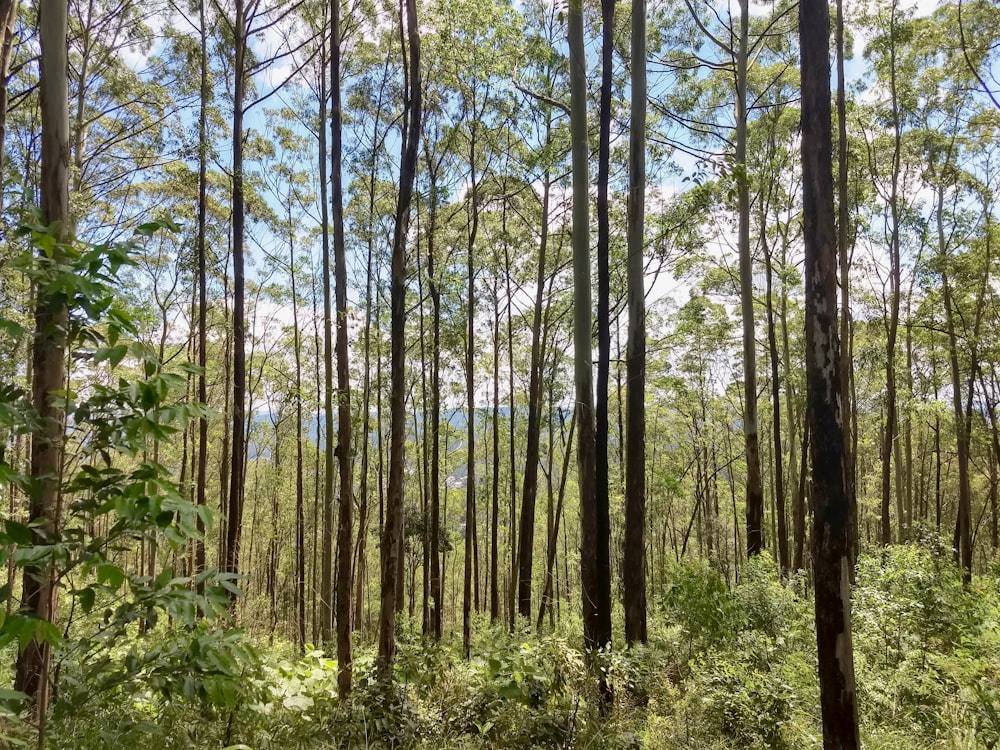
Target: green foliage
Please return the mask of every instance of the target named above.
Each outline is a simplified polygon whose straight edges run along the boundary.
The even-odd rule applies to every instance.
[[[169,372],[148,348],[134,339],[135,324],[118,304],[117,278],[144,239],[173,225],[160,223],[140,226],[134,241],[110,245],[58,244],[46,227],[26,227],[21,233],[38,252],[24,254],[16,263],[44,295],[63,300],[69,309],[68,349],[74,368],[109,369],[110,381],[93,382],[85,391],[61,393],[66,416],[66,446],[74,453],[60,487],[65,508],[59,518],[37,518],[28,523],[3,514],[0,535],[0,565],[11,563],[25,575],[50,575],[62,591],[59,627],[36,617],[29,608],[0,615],[0,647],[13,643],[23,650],[32,638],[52,645],[53,680],[57,680],[50,732],[73,738],[82,713],[113,698],[129,701],[154,695],[165,701],[181,700],[212,706],[235,705],[243,666],[253,661],[253,652],[242,642],[240,630],[212,631],[207,622],[226,615],[232,596],[239,594],[234,577],[210,570],[178,576],[168,564],[155,571],[136,571],[126,564],[126,554],[137,542],[180,553],[203,536],[198,528],[211,522],[209,511],[188,501],[169,468],[145,458],[150,445],[180,432],[190,420],[204,414],[204,406],[187,403],[185,370]],[[37,427],[37,416],[26,396],[13,384],[3,385],[2,428],[27,435]],[[30,497],[38,481],[0,458],[0,485],[11,485]],[[20,694],[2,696],[12,718],[18,716]],[[9,587],[0,592],[5,603],[15,595]]]
[[[237,637],[214,631],[204,622],[185,628],[160,626],[136,645],[119,640],[102,652],[105,665],[88,674],[89,659],[80,654],[65,660],[60,709],[52,715],[50,745],[59,748],[143,747],[147,750],[194,747],[301,748],[492,748],[581,747],[612,750],[821,748],[810,596],[797,594],[809,581],[782,582],[769,559],[751,561],[732,590],[710,566],[688,562],[671,568],[672,592],[650,619],[650,644],[599,655],[589,667],[577,641],[579,618],[569,618],[552,634],[542,636],[477,620],[471,661],[462,660],[459,639],[425,642],[412,622],[401,622],[395,680],[389,688],[374,681],[374,653],[361,643],[355,654],[355,690],[343,700],[336,689],[337,662],[311,646],[300,658],[279,641],[260,659]],[[946,556],[903,545],[859,561],[855,638],[865,748],[979,748],[993,747],[1000,735],[1000,633],[1000,605],[995,578],[978,579],[970,592],[950,582],[958,573]],[[604,668],[616,697],[610,715],[599,714],[593,668]],[[906,647],[901,653],[884,647],[887,629]]]

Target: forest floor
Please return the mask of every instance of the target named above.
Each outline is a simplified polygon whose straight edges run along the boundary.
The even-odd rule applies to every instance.
[[[449,634],[441,644],[429,645],[407,621],[400,626],[395,685],[388,691],[374,682],[372,648],[362,643],[355,659],[355,689],[347,700],[337,698],[336,663],[317,649],[298,657],[292,645],[245,633],[244,639],[254,645],[232,661],[216,658],[218,666],[177,682],[175,669],[213,651],[166,622],[144,637],[164,663],[160,672],[154,664],[128,680],[101,680],[85,666],[66,661],[48,726],[46,748],[237,748],[241,750],[347,748],[647,748],[652,749],[821,748],[811,592],[803,580],[781,583],[770,562],[751,565],[734,588],[705,563],[680,563],[667,572],[668,588],[651,599],[649,644],[602,653],[589,666],[580,648],[580,618],[564,614],[548,633],[516,632],[477,618],[471,660],[462,660],[460,636]],[[947,552],[902,545],[860,560],[853,608],[855,659],[864,748],[991,749],[1000,739],[1000,582],[995,574],[980,576],[965,590]],[[602,668],[614,690],[614,707],[602,717],[593,675]],[[0,721],[0,743],[33,742],[30,725]],[[109,663],[128,658],[120,646],[106,655]],[[236,632],[204,636],[237,638]]]

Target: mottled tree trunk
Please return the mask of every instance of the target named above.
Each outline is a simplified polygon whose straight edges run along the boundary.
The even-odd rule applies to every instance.
[[[849,502],[847,493],[839,342],[837,332],[837,262],[833,191],[829,40],[829,10],[827,0],[803,0],[800,4],[800,27],[802,118],[803,228],[805,252],[806,373],[812,474],[813,544],[815,583],[815,611],[824,747],[828,750],[853,750],[859,747],[858,724],[851,633]]]

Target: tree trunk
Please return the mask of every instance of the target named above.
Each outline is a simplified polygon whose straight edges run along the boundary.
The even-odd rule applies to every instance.
[[[17,0],[0,0],[0,46],[0,183],[3,178],[7,115],[9,98],[8,87],[8,82],[15,24],[17,16],[18,6]],[[4,207],[0,202],[0,210]],[[0,201],[2,201],[2,194],[0,194]]]
[[[769,353],[771,370],[772,420],[773,441],[774,485],[774,498],[776,510],[777,534],[777,547],[779,566],[782,576],[787,576],[790,568],[786,514],[786,496],[784,480],[781,429],[781,417],[779,359],[773,298],[773,273],[771,253],[766,237],[762,236],[766,268],[766,307]]]
[[[417,19],[416,0],[405,0],[405,13],[401,13],[400,23],[405,24],[408,58],[404,64],[404,90],[406,98],[402,127],[399,190],[393,237],[391,268],[391,371],[390,414],[391,426],[389,480],[385,525],[381,554],[381,605],[379,629],[378,668],[380,679],[387,683],[391,678],[395,649],[395,627],[398,566],[402,551],[402,530],[405,430],[405,343],[406,243],[420,135],[421,103],[420,41]]]
[[[371,401],[371,337],[373,296],[372,290],[375,249],[374,215],[377,192],[377,151],[373,148],[368,184],[368,216],[373,225],[369,227],[367,242],[364,344],[364,364],[362,434],[362,453],[360,487],[360,501],[355,572],[356,580],[354,615],[354,626],[359,629],[362,621],[364,584],[367,578],[366,550],[369,501],[370,423]],[[377,101],[373,140],[373,145],[377,140],[386,80],[383,76]]]
[[[207,251],[206,244],[207,222],[207,169],[208,155],[207,132],[208,104],[211,94],[208,77],[208,32],[205,8],[206,0],[199,1],[200,63],[200,95],[198,129],[199,135],[199,158],[197,238],[198,310],[198,402],[207,407]],[[198,419],[198,463],[196,483],[196,503],[201,508],[207,507],[208,417],[206,413]],[[195,541],[195,575],[199,574],[206,569],[206,555],[204,537],[205,525],[200,513],[196,522],[199,536]],[[198,584],[199,593],[204,591],[204,584]]]
[[[301,332],[299,322],[294,238],[295,234],[289,202],[289,273],[291,286],[294,342],[296,438],[296,496],[295,507],[296,529],[295,578],[296,586],[296,631],[300,655],[304,654],[306,641],[306,585],[305,562],[306,551],[305,542],[304,471],[303,436]]]
[[[555,566],[558,543],[559,529],[563,513],[565,489],[569,466],[569,459],[572,452],[572,443],[576,420],[575,410],[570,421],[569,432],[563,447],[564,453],[557,498],[548,540],[545,576],[540,606],[536,623],[536,628],[540,632],[547,606],[551,614],[552,602],[553,572]],[[554,447],[550,443],[549,451],[550,457]]]
[[[499,452],[500,445],[499,436],[499,381],[500,329],[499,285],[494,281],[493,374],[492,444],[492,516],[490,520],[489,608],[491,622],[496,622],[499,618],[500,599],[499,594],[499,548],[498,544],[499,522],[500,463]],[[506,225],[506,197],[503,208],[503,224]],[[506,227],[504,226],[502,235],[506,236]]]
[[[427,269],[432,309],[432,358],[431,381],[431,420],[430,503],[431,523],[430,546],[430,593],[432,602],[430,615],[432,632],[435,640],[440,640],[442,633],[442,608],[443,602],[440,533],[440,372],[441,347],[440,343],[441,313],[440,292],[435,274],[435,234],[437,214],[437,198],[436,171],[429,169],[430,179],[427,240]]]
[[[746,515],[747,555],[752,556],[760,553],[764,548],[763,518],[764,504],[759,447],[757,404],[755,333],[752,266],[750,239],[750,207],[749,178],[746,172],[746,158],[748,115],[747,108],[747,69],[749,61],[749,0],[740,0],[741,15],[737,61],[736,124],[736,142],[735,155],[737,167],[736,175],[739,213],[739,267],[743,346],[744,386],[744,428],[747,479],[746,484]]]
[[[856,475],[856,456],[853,447],[853,431],[850,416],[853,412],[851,390],[848,386],[853,368],[851,339],[850,316],[849,195],[848,191],[849,159],[846,107],[846,92],[843,0],[837,0],[836,37],[837,71],[837,90],[836,99],[838,126],[837,193],[837,206],[838,210],[837,233],[840,280],[840,316],[841,376],[843,404],[842,412],[845,435],[845,460],[847,467],[846,488],[849,505],[849,540],[852,565],[852,581],[858,553],[858,524],[855,479]],[[794,463],[794,452],[791,461]]]
[[[963,582],[967,585],[971,581],[972,563],[971,496],[969,470],[970,442],[962,396],[961,374],[958,356],[958,340],[954,322],[953,300],[949,275],[945,265],[941,271],[945,320],[949,346],[948,351],[952,389],[959,481],[959,489],[956,530],[957,544],[956,552],[963,571]],[[944,186],[937,188],[936,222],[940,253],[944,263],[947,263],[945,233],[943,222]]]
[[[567,29],[570,57],[571,124],[573,201],[572,214],[574,341],[575,387],[578,433],[578,482],[580,493],[581,543],[581,589],[583,612],[584,646],[590,652],[600,647],[602,634],[598,566],[599,525],[596,495],[596,451],[593,400],[591,279],[589,237],[589,179],[587,134],[586,63],[584,44],[582,0],[570,0]]]
[[[551,184],[550,172],[547,168],[543,178],[541,216],[535,301],[533,315],[528,402],[528,415],[523,486],[518,541],[517,565],[518,569],[517,584],[518,616],[531,618],[532,567],[534,542],[535,505],[537,494],[537,485],[541,423],[540,411],[542,358],[541,341],[542,314],[544,298]],[[549,144],[551,131],[551,115],[546,118],[545,143]]]
[[[609,426],[608,400],[610,367],[610,220],[608,198],[610,163],[610,138],[614,37],[614,0],[602,0],[602,80],[600,97],[597,202],[598,226],[597,253],[598,277],[597,313],[598,357],[595,446],[596,571],[595,576],[595,643],[598,648],[610,648],[612,636],[611,609],[609,460],[608,456]],[[602,695],[606,700],[611,696],[602,672],[601,683]]]
[[[644,228],[646,113],[646,0],[636,0],[632,6],[631,51],[632,67],[628,218],[627,233],[628,338],[627,343],[627,410],[625,515],[623,585],[626,643],[647,642],[646,561],[645,537],[646,509],[645,456],[646,423],[645,416],[645,383],[646,349],[644,262]]]
[[[320,69],[318,138],[319,144],[320,202],[322,257],[321,263],[323,303],[323,384],[324,398],[322,439],[324,462],[322,502],[321,561],[319,601],[320,632],[323,644],[330,644],[335,640],[334,627],[335,593],[334,572],[334,493],[335,455],[333,364],[333,312],[331,274],[329,203],[327,124],[327,93],[325,37],[321,52]],[[335,128],[332,124],[330,130],[331,137]]]
[[[889,201],[890,217],[892,224],[889,246],[891,267],[890,272],[890,316],[887,322],[886,357],[886,420],[882,448],[881,501],[881,543],[886,546],[892,542],[890,516],[891,492],[891,464],[894,442],[897,436],[897,418],[895,357],[900,305],[901,283],[901,264],[898,199],[898,187],[901,157],[901,129],[898,99],[896,61],[896,0],[892,2],[890,28],[888,36],[890,47],[890,90],[893,125],[894,143]],[[902,519],[897,517],[897,538],[903,540]]]
[[[335,288],[337,323],[336,342],[338,414],[338,432],[335,453],[338,459],[339,481],[339,512],[337,533],[336,610],[336,626],[339,694],[343,698],[351,689],[353,663],[351,635],[352,631],[351,592],[353,559],[352,542],[354,498],[353,491],[353,456],[347,308],[347,276],[343,208],[341,82],[341,33],[339,0],[331,0],[331,105],[330,124],[331,132],[332,212],[334,235]],[[328,353],[330,323],[327,316]]]
[[[479,212],[476,167],[476,148],[475,127],[470,140],[471,204],[470,228],[467,240],[467,305],[466,358],[465,362],[467,398],[467,461],[464,578],[463,601],[463,653],[466,659],[470,658],[471,638],[471,617],[473,566],[473,547],[476,546],[476,563],[475,567],[476,595],[475,599],[478,604],[478,550],[476,536],[476,462],[474,365],[475,349],[475,242],[478,229]]]
[[[834,222],[828,0],[803,0],[800,5],[801,86],[802,98],[801,138],[803,185],[803,229],[805,252],[806,373],[812,474],[813,546],[815,581],[815,610],[824,748],[828,750],[853,750],[859,747],[858,723],[851,635],[849,508],[842,415],[840,354],[836,323],[836,236]]]
[[[225,568],[228,573],[239,574],[239,562],[244,494],[246,364],[245,360],[245,293],[244,248],[245,210],[243,179],[243,122],[246,76],[247,26],[243,0],[235,0],[234,43],[234,99],[232,149],[232,232],[233,264],[233,350],[232,430]]]
[[[48,296],[40,289],[36,292],[35,331],[32,358],[32,404],[38,416],[38,426],[31,437],[30,474],[35,485],[29,501],[29,524],[43,528],[49,534],[58,534],[61,517],[61,495],[60,480],[64,455],[64,413],[56,394],[65,388],[65,352],[67,344],[68,310],[63,295]],[[39,25],[41,52],[40,73],[41,157],[40,206],[42,223],[53,227],[57,241],[67,241],[71,235],[68,204],[69,136],[67,66],[67,6],[62,3],[48,3],[40,8]],[[49,705],[50,645],[34,637],[18,655],[13,689],[26,693],[41,721]],[[24,566],[22,606],[39,619],[52,622],[56,614],[58,582],[51,566]],[[57,262],[63,252],[56,244],[54,252]]]

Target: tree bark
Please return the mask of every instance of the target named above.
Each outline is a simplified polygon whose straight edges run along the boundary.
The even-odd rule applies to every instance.
[[[846,107],[846,92],[843,0],[837,0],[837,17],[835,30],[837,63],[837,87],[836,100],[838,127],[837,192],[837,207],[838,211],[837,234],[840,278],[840,315],[841,377],[843,404],[842,414],[845,433],[845,461],[847,466],[846,487],[849,505],[849,526],[852,575],[858,552],[858,524],[855,479],[856,475],[856,458],[853,444],[851,415],[853,410],[849,385],[852,369],[852,357],[850,313],[849,195],[848,191],[849,159]]]
[[[611,613],[610,524],[609,469],[608,445],[609,441],[609,413],[608,406],[610,363],[610,220],[608,196],[609,191],[611,106],[614,44],[614,0],[602,0],[602,79],[600,95],[597,194],[598,235],[597,244],[598,284],[597,307],[598,356],[595,447],[596,562],[596,608],[595,635],[597,648],[610,648],[612,636]],[[608,698],[605,679],[601,676],[602,693]]]
[[[29,524],[41,527],[49,534],[58,534],[61,517],[61,495],[60,480],[64,455],[64,411],[56,394],[65,388],[65,353],[67,344],[68,312],[65,298],[59,294],[48,296],[40,289],[36,292],[35,333],[32,356],[32,404],[38,416],[38,425],[31,438],[30,472],[34,485],[29,501]],[[67,65],[67,5],[62,3],[46,3],[40,8],[39,25],[41,52],[39,94],[41,117],[41,160],[40,205],[42,222],[53,229],[57,242],[70,241],[68,177],[69,131]],[[44,717],[48,708],[50,692],[50,645],[34,637],[18,655],[14,688],[26,694],[39,717]],[[40,619],[52,622],[56,615],[58,582],[51,566],[24,566],[22,606]],[[58,263],[64,251],[56,244],[53,257]]]
[[[239,574],[240,546],[244,497],[246,367],[245,360],[245,286],[244,253],[245,209],[243,177],[243,123],[246,82],[247,27],[244,0],[235,0],[234,39],[234,99],[232,149],[232,235],[233,279],[232,430],[225,568],[231,574]]]
[[[750,241],[750,208],[749,177],[746,171],[747,126],[748,122],[747,99],[747,71],[749,60],[749,0],[740,0],[741,15],[740,19],[739,48],[737,53],[736,136],[735,160],[739,216],[739,267],[743,346],[744,384],[744,428],[746,463],[746,528],[748,557],[758,554],[764,549],[763,514],[764,504],[760,457],[757,409],[756,360],[752,265]]]
[[[591,276],[589,241],[589,182],[586,97],[586,60],[584,45],[582,0],[570,0],[567,22],[570,64],[572,170],[573,203],[572,208],[572,224],[574,311],[574,362],[578,441],[577,455],[581,526],[581,589],[583,613],[584,646],[589,651],[595,651],[601,644],[598,543],[599,527],[596,493],[596,450],[593,400]]]
[[[777,547],[779,566],[782,576],[787,576],[790,568],[786,514],[786,495],[784,479],[781,427],[781,407],[780,398],[781,382],[779,368],[779,359],[773,298],[773,273],[771,248],[767,243],[766,237],[762,237],[766,268],[766,309],[770,366],[771,370],[772,420],[774,475],[774,496],[776,512],[777,538]]]
[[[474,362],[475,338],[474,314],[475,308],[475,265],[474,246],[478,225],[477,186],[475,164],[475,137],[470,143],[471,189],[471,212],[467,249],[467,306],[466,355],[465,360],[467,408],[467,461],[464,566],[463,611],[463,653],[466,659],[470,657],[471,639],[471,616],[473,561],[473,548],[476,525],[476,468]]]
[[[352,542],[354,497],[353,488],[353,454],[351,400],[348,341],[347,298],[347,275],[343,207],[341,79],[341,29],[339,0],[330,0],[331,96],[330,128],[331,132],[330,155],[331,159],[333,236],[335,271],[337,389],[337,444],[334,452],[338,460],[339,482],[336,589],[335,596],[338,673],[338,688],[341,698],[350,692],[353,672],[351,598],[353,557]],[[327,337],[330,323],[327,317]]]
[[[207,222],[207,188],[208,136],[207,131],[208,103],[211,93],[208,77],[208,32],[205,8],[206,0],[199,1],[200,65],[200,95],[198,129],[199,137],[199,160],[197,237],[198,311],[198,401],[203,407],[207,406],[207,252],[206,244]],[[198,421],[198,464],[196,482],[196,503],[201,509],[207,506],[208,419],[208,414],[203,414]],[[200,535],[195,541],[195,576],[206,569],[206,556],[204,535],[205,525],[200,513],[196,524]],[[204,590],[203,584],[199,584],[199,592]]]
[[[541,424],[541,386],[542,352],[541,332],[546,272],[546,257],[549,233],[548,229],[551,186],[550,172],[547,168],[543,178],[541,216],[535,301],[533,315],[528,398],[528,415],[523,486],[518,541],[517,565],[518,569],[517,584],[518,616],[530,618],[535,517]],[[551,115],[546,117],[545,144],[549,143],[551,131]]]
[[[896,60],[896,0],[892,2],[889,34],[890,56],[890,89],[894,145],[892,161],[889,202],[890,218],[892,224],[889,244],[890,258],[890,314],[887,323],[886,356],[886,420],[882,448],[881,501],[881,543],[886,546],[892,542],[890,514],[891,500],[891,465],[894,442],[897,436],[897,414],[895,357],[900,305],[901,283],[901,266],[898,193],[901,156],[901,128],[898,99]],[[897,517],[897,538],[903,539],[902,519]]]
[[[389,479],[385,524],[381,554],[381,605],[379,629],[378,670],[381,681],[388,682],[391,677],[395,651],[395,626],[398,566],[402,551],[402,529],[405,429],[405,343],[406,243],[420,135],[421,105],[420,39],[418,29],[416,0],[405,0],[401,5],[400,25],[405,25],[408,57],[404,63],[404,90],[406,99],[402,127],[399,189],[393,237],[391,267],[391,363],[390,418],[391,422]]]
[[[828,0],[803,0],[800,4],[800,33],[802,116],[803,229],[805,250],[806,373],[812,474],[813,546],[815,581],[815,610],[824,748],[828,750],[853,750],[859,747],[858,723],[851,635],[849,501],[847,493],[839,342],[837,333],[836,298],[837,260],[833,192]]]
[[[625,515],[623,585],[626,643],[647,642],[646,559],[645,525],[646,521],[645,444],[646,435],[645,394],[646,344],[644,259],[644,230],[646,111],[646,0],[636,0],[632,7],[631,46],[631,107],[627,252],[628,337],[626,350],[627,390],[625,489]]]

